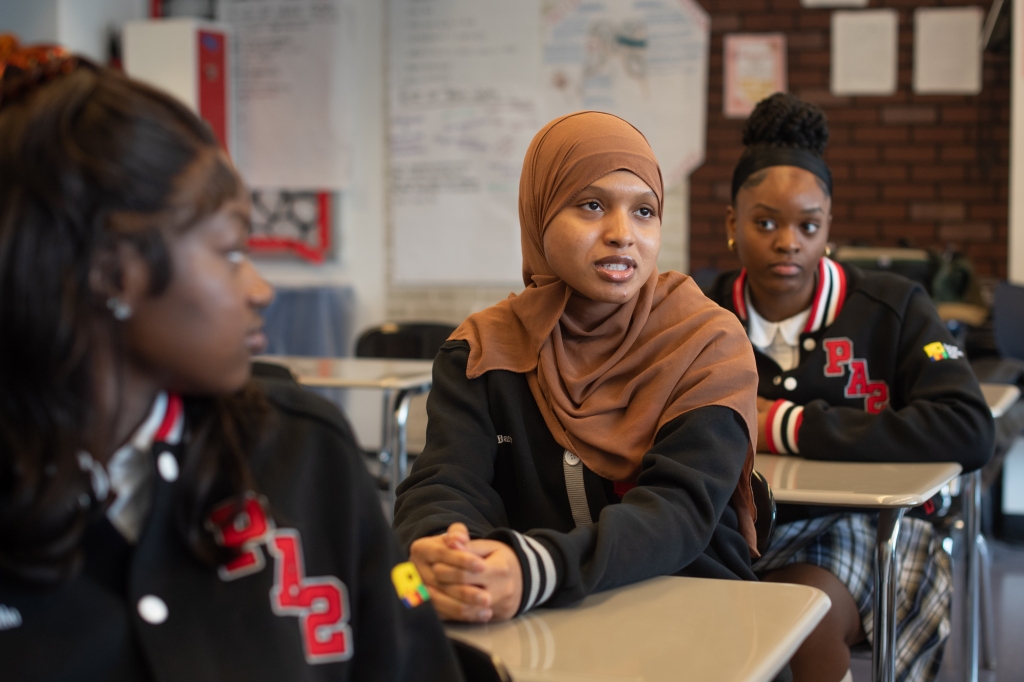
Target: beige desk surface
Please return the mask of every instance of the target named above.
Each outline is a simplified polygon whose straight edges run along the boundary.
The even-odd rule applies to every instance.
[[[561,609],[541,609],[497,625],[445,625],[448,634],[501,657],[516,682],[604,682],[685,680],[695,682],[762,682],[771,680],[828,610],[830,603],[826,594],[806,586],[674,577],[662,577],[588,597],[577,607]]]
[[[994,418],[998,419],[1019,399],[1021,392],[1017,386],[1008,384],[994,384],[982,383],[980,386],[984,396]]]
[[[301,384],[314,387],[353,388],[408,389],[430,384],[432,376],[432,360],[388,360],[361,358],[322,358],[266,355],[254,359],[287,366]]]
[[[956,463],[909,463],[891,464],[818,461],[758,453],[754,467],[766,477],[778,502],[882,508],[887,507],[911,507],[923,504],[943,486],[961,473],[961,466]]]

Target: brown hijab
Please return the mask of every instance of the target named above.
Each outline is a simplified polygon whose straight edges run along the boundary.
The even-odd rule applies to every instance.
[[[737,318],[704,297],[691,278],[676,272],[653,273],[635,297],[607,314],[607,306],[578,295],[550,269],[544,254],[543,235],[552,218],[586,187],[610,172],[623,169],[634,173],[656,193],[661,216],[663,181],[655,156],[643,135],[623,119],[600,112],[578,112],[551,121],[533,139],[524,161],[519,194],[524,291],[466,319],[450,338],[469,341],[470,351],[467,374],[471,379],[498,368],[524,374],[546,423],[558,444],[579,456],[594,473],[614,481],[636,481],[643,455],[652,448],[657,431],[671,420],[695,408],[718,404],[735,410],[747,424],[750,441],[743,473],[732,499],[740,520],[740,529],[755,555],[754,508],[749,482],[757,431],[756,400],[757,374],[751,346]]]

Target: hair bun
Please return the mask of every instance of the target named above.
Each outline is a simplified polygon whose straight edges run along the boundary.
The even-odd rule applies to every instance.
[[[826,116],[820,108],[788,93],[776,93],[758,103],[743,127],[743,144],[747,146],[762,145],[769,145],[804,149],[821,155],[827,145],[829,134]]]

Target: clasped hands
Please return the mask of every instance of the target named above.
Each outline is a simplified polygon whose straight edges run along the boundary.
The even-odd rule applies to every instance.
[[[416,566],[429,592],[436,611],[442,619],[471,622],[484,622],[508,620],[515,615],[521,600],[523,587],[521,567],[515,552],[503,542],[483,539],[471,540],[466,526],[462,523],[452,523],[445,534],[421,538],[413,542],[410,549],[410,559]]]

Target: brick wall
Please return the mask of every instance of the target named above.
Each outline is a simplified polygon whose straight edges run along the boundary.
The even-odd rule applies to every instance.
[[[1010,66],[1009,55],[984,55],[983,91],[978,96],[925,96],[912,93],[913,11],[916,7],[975,4],[940,0],[872,0],[870,8],[891,7],[899,10],[899,65],[898,92],[886,97],[833,97],[830,92],[830,10],[802,8],[798,0],[698,0],[712,16],[708,108],[707,162],[691,176],[690,215],[690,267],[736,268],[737,260],[726,248],[723,215],[730,198],[730,176],[741,151],[741,120],[726,119],[722,114],[723,34],[738,32],[783,32],[787,35],[789,91],[822,107],[828,116],[831,136],[826,155],[835,180],[831,239],[838,244],[895,245],[903,239],[912,246],[943,250],[949,246],[967,252],[980,275],[1006,277]]]

